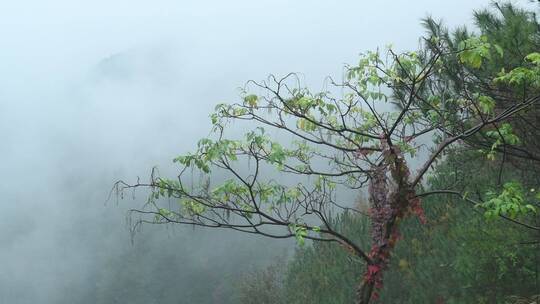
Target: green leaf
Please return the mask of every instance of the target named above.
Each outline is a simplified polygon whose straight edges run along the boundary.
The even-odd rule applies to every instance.
[[[486,196],[490,199],[479,205],[486,209],[485,216],[489,218],[493,218],[500,215],[507,216],[511,218],[515,218],[519,216],[523,216],[529,213],[536,213],[536,208],[530,204],[525,204],[525,194],[522,185],[518,182],[508,182],[503,185],[502,192],[498,194],[493,191],[486,192]]]
[[[535,64],[540,64],[540,53],[536,52],[535,52],[526,56],[525,59]]]
[[[251,107],[257,107],[258,97],[257,95],[251,94],[252,95],[248,95],[245,97],[244,98],[245,103],[246,103]]]
[[[493,45],[497,52],[500,57],[502,58],[504,54],[502,47],[498,46],[500,45],[495,44]]]
[[[492,98],[488,96],[480,96],[478,99],[479,104],[482,112],[487,114],[488,113],[492,113],[495,107],[495,100]]]

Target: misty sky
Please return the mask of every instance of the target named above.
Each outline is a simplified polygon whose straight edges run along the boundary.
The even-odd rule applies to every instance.
[[[46,303],[56,303],[54,291],[65,287],[67,281],[80,280],[92,267],[101,267],[92,253],[98,238],[111,246],[113,253],[115,243],[129,244],[130,236],[124,224],[126,206],[137,202],[104,203],[114,180],[148,176],[150,167],[157,165],[165,171],[172,168],[170,159],[193,148],[199,137],[207,136],[209,129],[208,115],[216,103],[237,101],[238,90],[248,79],[263,79],[269,74],[301,73],[314,90],[320,89],[325,76],[330,75],[340,79],[344,63],[355,63],[360,52],[392,43],[397,49],[415,49],[423,31],[419,20],[428,15],[443,19],[450,26],[470,24],[473,10],[484,7],[490,2],[477,0],[441,1],[426,0],[420,1],[389,0],[379,1],[135,1],[74,0],[18,1],[0,0],[0,200],[0,286],[25,286],[31,295],[18,303],[39,299]]]

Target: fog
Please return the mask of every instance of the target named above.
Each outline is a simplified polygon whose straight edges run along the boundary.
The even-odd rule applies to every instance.
[[[117,179],[133,180],[148,177],[151,167],[158,166],[163,173],[175,173],[172,158],[193,148],[199,138],[208,135],[210,125],[208,116],[216,103],[237,101],[239,88],[249,79],[259,80],[270,74],[282,75],[288,72],[299,72],[314,90],[320,89],[327,74],[340,80],[344,63],[356,63],[358,53],[391,43],[399,49],[415,49],[423,30],[419,21],[428,14],[442,18],[451,26],[471,23],[471,10],[486,6],[488,1],[281,1],[5,1],[0,1],[0,166],[1,171],[0,254],[0,303],[123,303],[105,297],[104,289],[132,276],[156,275],[155,285],[146,286],[132,285],[139,294],[169,293],[175,288],[185,291],[185,297],[162,300],[158,303],[224,303],[228,295],[220,286],[239,277],[244,271],[264,265],[294,247],[290,241],[274,241],[226,232],[147,226],[132,239],[126,224],[126,210],[144,204],[144,194],[118,201],[106,199],[112,186]],[[160,282],[157,260],[165,259],[177,271],[174,282]],[[128,275],[110,275],[113,267],[125,267]],[[209,285],[207,294],[195,294],[202,283]],[[156,286],[165,286],[160,292]]]

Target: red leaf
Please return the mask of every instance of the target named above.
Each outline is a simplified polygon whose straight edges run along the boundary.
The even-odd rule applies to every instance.
[[[378,265],[368,265],[368,273],[371,277],[372,276],[379,272],[380,268],[380,266]]]

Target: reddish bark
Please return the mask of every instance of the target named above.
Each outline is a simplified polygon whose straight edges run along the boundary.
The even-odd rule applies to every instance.
[[[400,219],[410,214],[415,214],[423,224],[426,220],[421,204],[409,180],[410,172],[401,152],[395,147],[389,147],[384,140],[381,140],[385,161],[378,166],[374,168],[369,185],[370,208],[369,213],[371,220],[371,231],[372,247],[369,255],[371,262],[367,267],[363,278],[357,289],[357,304],[368,304],[372,300],[376,300],[383,285],[383,275],[388,266],[393,248],[401,237],[398,230],[398,223]]]

